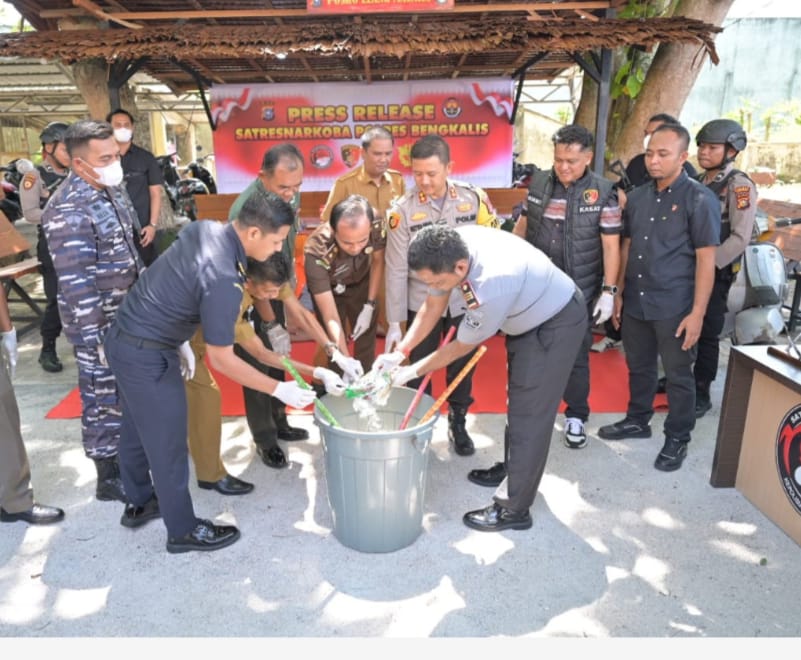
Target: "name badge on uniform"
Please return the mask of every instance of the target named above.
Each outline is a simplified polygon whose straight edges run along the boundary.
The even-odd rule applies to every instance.
[[[336,284],[333,290],[335,294],[339,295],[343,294],[346,290],[346,286],[342,283],[341,282]]]
[[[460,289],[468,309],[471,310],[478,308],[480,306],[480,302],[472,285],[469,281],[465,280],[460,286]]]

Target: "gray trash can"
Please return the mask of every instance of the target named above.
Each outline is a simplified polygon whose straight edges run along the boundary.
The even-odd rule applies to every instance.
[[[344,397],[325,396],[323,401],[340,426],[332,427],[315,407],[314,420],[320,429],[324,450],[328,497],[334,523],[334,535],[343,545],[362,552],[378,553],[398,550],[413,543],[421,533],[429,449],[433,428],[439,413],[420,426],[419,421],[435,402],[431,396],[423,395],[405,430],[397,430],[415,394],[415,390],[404,388],[392,388],[386,407],[377,409],[382,431],[367,431],[367,421],[354,412],[353,401]]]

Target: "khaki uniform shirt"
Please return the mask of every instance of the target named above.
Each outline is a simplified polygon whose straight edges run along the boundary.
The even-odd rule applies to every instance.
[[[377,212],[384,218],[393,200],[403,195],[405,191],[405,182],[400,172],[390,169],[385,172],[379,186],[367,175],[363,165],[337,179],[334,184],[321,215],[322,222],[329,222],[333,207],[339,202],[354,194],[358,194],[364,196]]]
[[[386,269],[386,305],[388,322],[407,322],[408,309],[417,312],[427,296],[427,286],[409,270],[407,260],[408,246],[416,232],[425,227],[439,222],[453,227],[474,224],[497,228],[501,227],[488,196],[484,191],[467,183],[449,180],[441,209],[423,193],[414,188],[393,204],[388,215],[388,233],[385,257]],[[453,295],[450,302],[454,308],[458,302]],[[458,291],[454,289],[454,295],[458,295]]]
[[[309,237],[304,247],[305,260],[304,265],[306,278],[310,293],[315,294],[331,290],[335,295],[344,293],[346,287],[359,283],[369,276],[373,253],[386,249],[386,231],[384,219],[379,216],[373,221],[367,246],[358,255],[352,256],[339,249],[329,223],[321,224]]]

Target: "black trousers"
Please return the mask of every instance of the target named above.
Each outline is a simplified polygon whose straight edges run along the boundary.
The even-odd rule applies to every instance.
[[[116,330],[113,323],[106,336],[105,349],[107,360],[116,377],[122,404],[122,425],[119,448],[119,459],[121,475],[127,497],[132,504],[141,507],[155,492],[169,537],[178,537],[189,533],[197,523],[188,484],[189,474],[187,435],[187,409],[185,385],[180,370],[180,361],[177,348],[143,348],[128,343]]]
[[[694,370],[695,381],[701,387],[705,389],[715,380],[717,374],[719,358],[719,337],[724,325],[728,296],[732,282],[730,278],[716,277],[703,322],[702,330],[697,346],[697,355]]]
[[[589,353],[592,342],[592,303],[587,309],[588,318],[587,329],[574,363],[562,398],[566,402],[565,418],[577,418],[584,422],[588,420],[590,411],[589,404],[590,380]]]
[[[62,326],[60,319],[57,302],[57,285],[58,279],[46,241],[45,235],[40,225],[38,228],[37,257],[40,262],[40,271],[42,275],[46,304],[40,328],[40,332],[44,344],[54,343],[57,337],[61,334]]]
[[[567,382],[571,368],[587,330],[586,304],[581,293],[577,289],[573,297],[562,310],[550,319],[522,335],[506,337],[508,384],[508,408],[505,438],[505,463],[508,475],[492,497],[500,505],[519,512],[527,511],[534,501],[545,469],[561,395]]]
[[[244,402],[247,422],[255,443],[264,448],[269,448],[277,445],[277,428],[275,417],[285,410],[285,404],[280,400],[268,394],[243,386]],[[273,367],[269,367],[254,359],[245,351],[235,344],[234,349],[236,354],[249,364],[263,373],[279,381],[285,381],[285,371]],[[272,349],[269,339],[266,333],[262,331],[262,319],[254,309],[251,316],[256,333],[267,348]],[[285,327],[285,312],[283,303],[273,299],[270,303],[277,320]]]
[[[465,315],[451,317],[449,311],[422,341],[410,353],[410,362],[413,363],[436,351],[449,328],[460,324]],[[452,392],[448,399],[449,407],[459,407],[466,410],[474,402],[471,395],[474,367]],[[475,353],[476,349],[446,366],[446,384],[450,384],[469,361]],[[407,386],[416,390],[422,382],[422,378],[411,380]],[[408,322],[407,327],[411,326],[416,314],[413,310],[408,310]],[[430,380],[425,390],[430,396],[433,392]]]
[[[627,416],[643,424],[648,424],[653,415],[653,402],[657,387],[658,375],[657,356],[661,359],[666,378],[666,387],[669,409],[664,425],[664,434],[682,442],[689,442],[691,432],[695,425],[695,380],[691,371],[696,352],[696,347],[684,352],[681,347],[685,336],[675,337],[677,327],[686,314],[658,321],[645,321],[628,315],[623,311],[622,340],[629,373],[629,400]]]

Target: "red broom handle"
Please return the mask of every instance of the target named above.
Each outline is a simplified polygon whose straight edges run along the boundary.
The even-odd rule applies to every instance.
[[[432,406],[421,419],[419,423],[422,424],[432,417],[445,401],[452,392],[465,377],[487,350],[486,346],[482,345],[450,384]]]
[[[400,425],[399,430],[404,430],[408,424],[411,416],[418,405],[421,399],[425,389],[431,379],[433,371],[425,375],[425,376],[414,397]],[[447,344],[454,336],[457,326],[453,325],[449,329],[441,343],[440,348]]]

